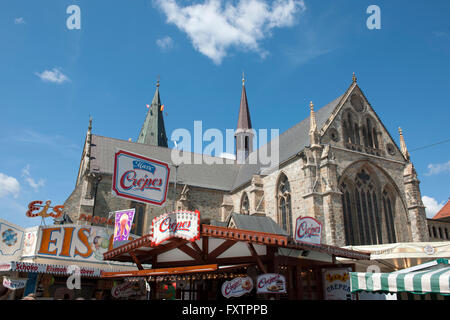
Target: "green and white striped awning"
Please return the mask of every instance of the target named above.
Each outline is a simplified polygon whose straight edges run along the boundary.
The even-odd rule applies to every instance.
[[[354,293],[359,291],[392,293],[403,292],[407,292],[415,294],[421,294],[434,293],[446,295],[450,295],[450,267],[448,259],[439,259],[410,268],[390,273],[372,273],[350,272],[351,292]]]

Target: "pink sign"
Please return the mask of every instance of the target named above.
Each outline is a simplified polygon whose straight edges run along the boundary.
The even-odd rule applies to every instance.
[[[114,168],[112,184],[112,192],[117,196],[141,202],[148,203],[162,207],[166,200],[170,171],[169,165],[166,163],[122,150],[118,150],[115,154],[114,159]]]
[[[252,291],[253,287],[253,282],[251,278],[249,277],[239,277],[233,279],[229,281],[224,282],[221,289],[222,293],[222,295],[226,298],[235,297],[239,297],[243,295]]]
[[[192,241],[199,239],[200,235],[200,212],[196,210],[195,212],[187,211],[178,211],[164,214],[153,219],[151,228],[152,236],[152,246],[156,246],[165,241],[173,237],[176,237]]]
[[[114,236],[113,241],[123,241],[128,240],[130,233],[131,228],[135,213],[135,209],[131,209],[125,210],[115,212],[115,221]]]
[[[311,217],[299,217],[296,222],[295,237],[294,236],[295,241],[300,242],[304,242],[317,244],[321,244],[321,238],[322,226],[320,222],[315,219]]]

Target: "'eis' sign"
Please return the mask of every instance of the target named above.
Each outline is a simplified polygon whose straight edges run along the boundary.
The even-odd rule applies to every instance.
[[[141,202],[153,204],[158,206],[162,206],[166,200],[170,170],[168,164],[123,150],[117,150],[114,157],[114,168],[112,190],[117,196],[126,198]]]

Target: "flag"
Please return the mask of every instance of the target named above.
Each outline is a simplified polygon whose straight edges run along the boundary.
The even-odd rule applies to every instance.
[[[164,109],[164,105],[161,105],[160,111],[162,112]]]

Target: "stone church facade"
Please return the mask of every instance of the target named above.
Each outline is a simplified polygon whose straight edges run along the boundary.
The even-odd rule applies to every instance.
[[[428,241],[429,237],[425,209],[421,199],[418,177],[410,157],[400,128],[400,147],[386,129],[353,76],[352,83],[342,95],[315,112],[313,103],[310,104],[310,116],[278,136],[279,162],[275,170],[265,171],[261,166],[246,163],[246,159],[253,153],[253,132],[245,85],[243,80],[238,123],[235,133],[236,143],[236,160],[226,164],[187,164],[173,165],[171,169],[168,199],[165,206],[161,208],[113,196],[111,192],[113,159],[114,149],[119,148],[172,164],[172,149],[168,148],[158,84],[152,103],[136,143],[92,134],[90,121],[75,188],[65,203],[65,211],[72,221],[79,221],[81,214],[103,217],[116,210],[136,208],[136,234],[147,234],[153,217],[174,210],[199,210],[205,223],[226,224],[232,213],[270,217],[292,237],[297,217],[311,216],[323,224],[322,243],[339,246]],[[188,152],[182,153],[190,158],[196,156]]]

